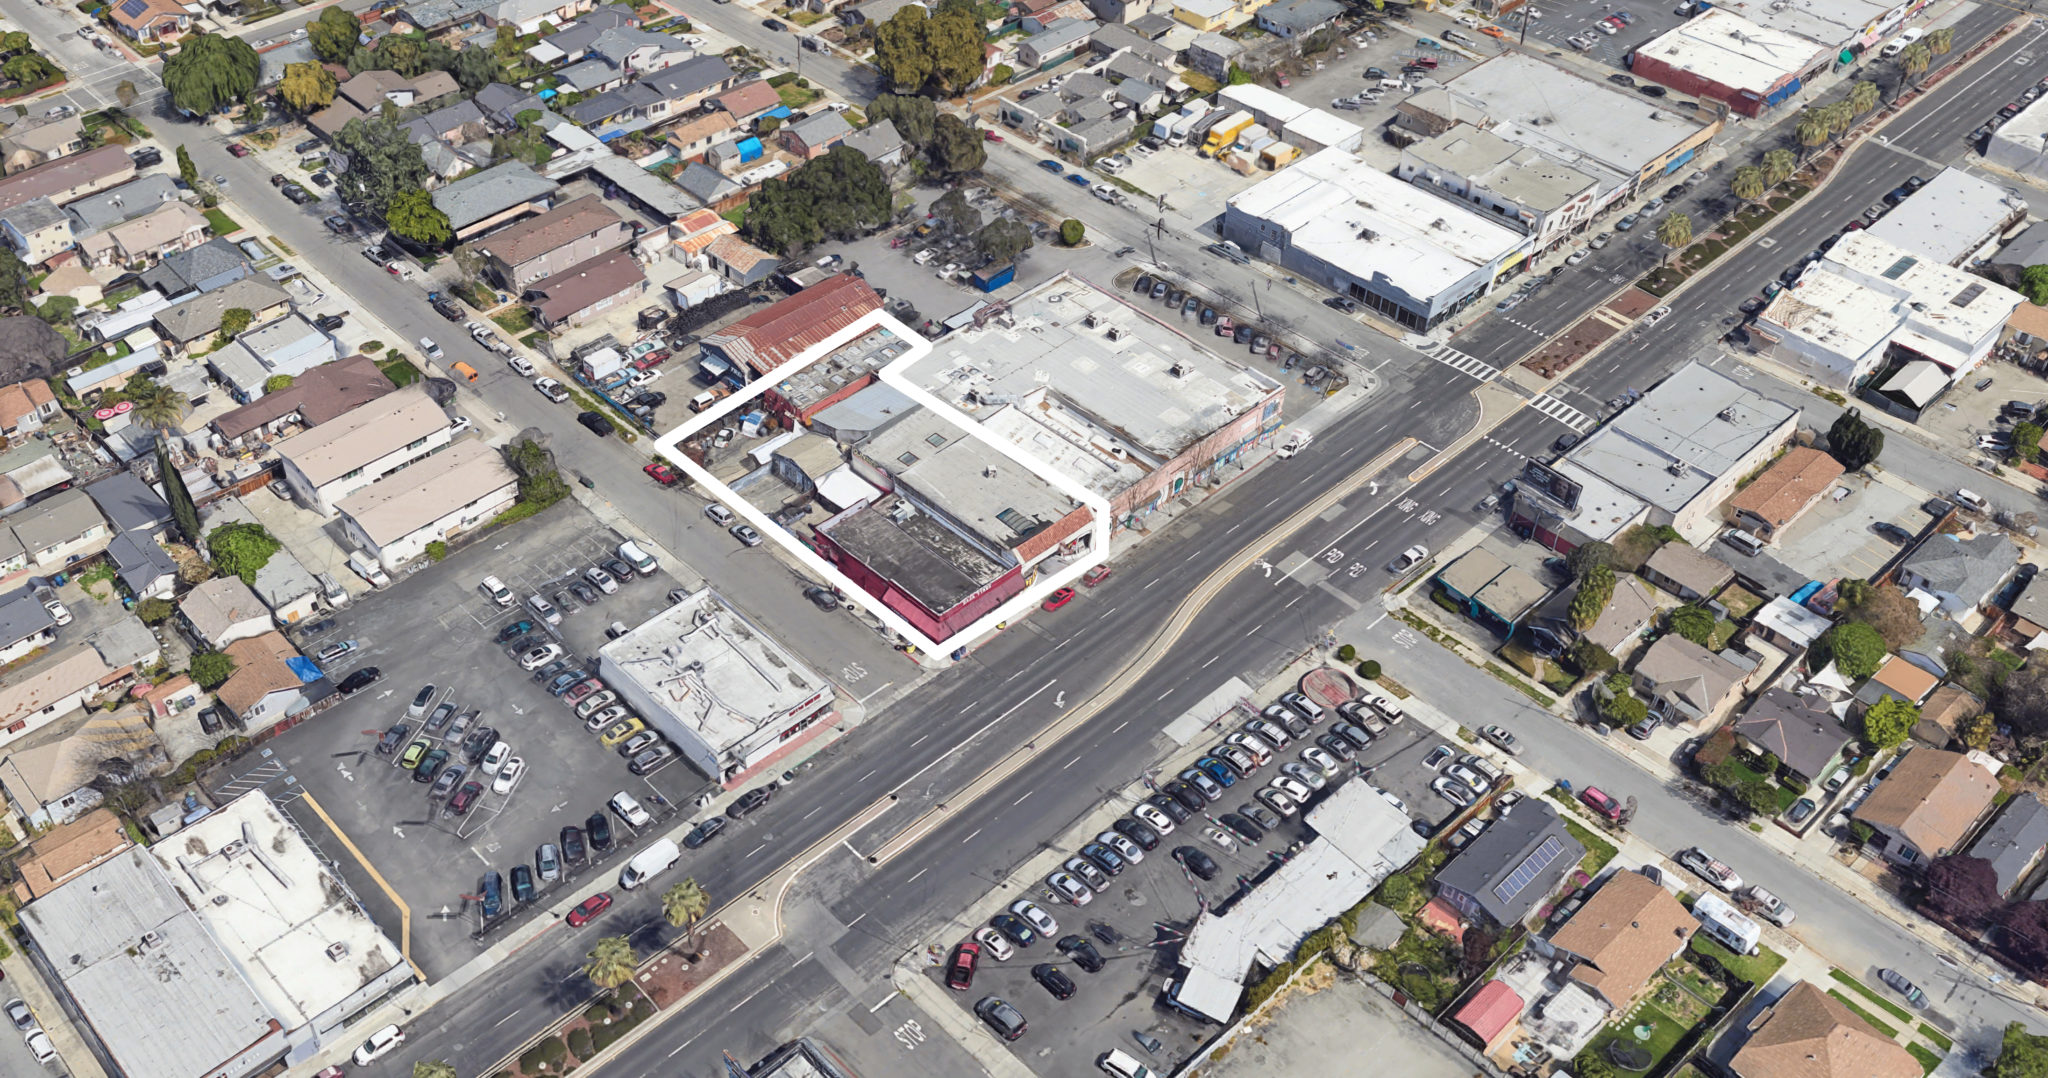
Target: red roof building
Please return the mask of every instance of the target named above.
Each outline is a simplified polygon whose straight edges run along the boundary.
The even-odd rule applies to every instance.
[[[1472,1032],[1479,1039],[1484,1051],[1491,1053],[1517,1026],[1524,1002],[1515,991],[1502,981],[1494,980],[1481,987],[1454,1015],[1453,1020]]]
[[[882,300],[863,279],[842,273],[732,323],[701,340],[702,350],[747,373],[748,381],[766,375],[882,307]]]

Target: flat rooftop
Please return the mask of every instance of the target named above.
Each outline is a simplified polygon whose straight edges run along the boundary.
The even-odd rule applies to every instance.
[[[1714,83],[1761,96],[1785,80],[1810,66],[1820,53],[1834,51],[1834,47],[1782,29],[1765,26],[1726,9],[1716,8],[1692,19],[1638,48],[1637,54],[1689,72]]]
[[[862,455],[887,470],[918,495],[998,551],[1008,552],[1030,535],[1063,519],[1081,504],[991,446],[969,435],[956,421],[917,406],[858,447]]]
[[[1951,266],[1962,265],[2012,220],[2027,213],[2028,205],[2020,193],[1955,168],[1944,169],[1865,231],[1909,253]]]
[[[911,345],[887,328],[877,327],[805,367],[799,372],[776,383],[775,390],[801,410],[806,410],[866,376],[873,374],[905,353]]]
[[[1797,36],[1834,51],[1861,37],[1885,15],[1895,9],[1896,5],[1885,0],[1800,0],[1796,3],[1782,5],[1766,3],[1734,5],[1745,18],[1761,26]]]
[[[1698,135],[1703,126],[1671,107],[1604,82],[1576,75],[1537,57],[1507,51],[1479,64],[1445,84],[1452,97],[1474,105],[1494,122],[1495,129],[1511,141],[1546,149],[1570,164],[1582,155],[1633,178],[1647,165],[1680,144]]]
[[[1065,273],[1010,301],[1008,312],[940,338],[931,354],[910,365],[906,376],[976,421],[1013,441],[1082,486],[1109,497],[1281,392],[1280,383],[1255,369],[1219,355],[1112,294]]]
[[[846,511],[818,525],[819,532],[932,614],[943,615],[1007,572],[1010,565],[902,496],[888,495],[866,505]]]
[[[694,592],[598,651],[610,676],[636,680],[648,695],[665,701],[672,712],[721,752],[741,744],[763,729],[776,729],[831,694],[830,684],[732,608],[719,594],[707,588]]]
[[[1295,248],[1359,277],[1380,277],[1414,299],[1425,302],[1494,267],[1528,241],[1525,235],[1466,206],[1399,179],[1345,151],[1332,148],[1312,155],[1229,199],[1233,209],[1287,231]]]
[[[1780,292],[1760,318],[1842,354],[1861,355],[1889,335],[1908,332],[1912,338],[1902,342],[1953,371],[1970,357],[1974,344],[1999,331],[2023,299],[2016,292],[1938,261],[1904,250],[1867,229],[1848,233],[1800,277],[1797,287]]]
[[[1689,362],[1571,450],[1565,459],[1668,512],[1678,512],[1799,413],[1795,408],[1764,397],[1697,362]]]
[[[1557,211],[1587,192],[1604,188],[1601,175],[1575,168],[1537,149],[1514,142],[1495,133],[1462,122],[1443,133],[1407,147],[1403,152],[1425,171],[1468,178],[1501,198],[1513,201],[1530,210],[1546,212]],[[1612,172],[1599,171],[1611,178]]]

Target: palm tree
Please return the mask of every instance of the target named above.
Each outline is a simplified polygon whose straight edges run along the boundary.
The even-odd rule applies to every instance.
[[[187,395],[155,381],[146,381],[129,389],[128,396],[133,405],[132,416],[135,422],[160,431],[166,431],[180,427],[189,403]]]
[[[613,990],[631,981],[637,971],[637,957],[626,935],[599,938],[589,953],[582,971],[595,985],[606,990]]]
[[[1840,146],[1842,135],[1846,134],[1854,124],[1855,115],[1851,103],[1845,99],[1838,99],[1822,107],[1828,118],[1831,138]]]
[[[1917,77],[1927,70],[1932,54],[1930,46],[1926,41],[1916,41],[1905,48],[1899,58],[1900,67],[1905,75],[1917,85]]]
[[[1831,131],[1831,119],[1820,109],[1809,107],[1799,114],[1795,127],[1795,135],[1800,144],[1808,150],[1808,156],[1828,142]]]
[[[1730,186],[1731,192],[1739,199],[1746,203],[1754,203],[1762,198],[1766,189],[1764,169],[1754,165],[1746,165],[1736,169],[1731,177]]]
[[[1766,184],[1773,187],[1781,184],[1791,178],[1797,167],[1797,157],[1790,150],[1775,147],[1764,154],[1762,164]]]
[[[670,925],[676,927],[693,926],[708,912],[710,905],[710,895],[694,878],[687,878],[665,890],[662,899],[663,915]]]
[[[1930,31],[1925,40],[1931,54],[1936,56],[1945,55],[1952,50],[1954,29],[1950,27],[1941,27]]]
[[[1673,212],[1661,219],[1655,229],[1656,238],[1673,254],[1690,243],[1693,237],[1692,220],[1685,213]]]
[[[1847,99],[1854,114],[1860,116],[1869,112],[1879,103],[1881,96],[1878,86],[1873,82],[1866,80],[1858,80],[1853,82]]]

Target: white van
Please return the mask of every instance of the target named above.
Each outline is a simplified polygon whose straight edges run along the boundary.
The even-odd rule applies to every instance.
[[[1155,1078],[1156,1073],[1132,1056],[1118,1049],[1112,1049],[1097,1059],[1097,1064],[1100,1069],[1116,1078]]]
[[[1391,724],[1399,724],[1404,717],[1403,711],[1396,700],[1390,695],[1371,685],[1362,685],[1359,691],[1359,699],[1370,706]]]
[[[1981,513],[1989,512],[1990,507],[1988,501],[1982,496],[1970,490],[1959,488],[1955,493],[1952,500],[1966,509]]]
[[[674,866],[680,857],[680,849],[674,840],[662,839],[651,844],[632,858],[622,870],[619,877],[619,884],[626,889],[635,889],[650,878]]]
[[[1765,548],[1762,542],[1748,533],[1735,529],[1730,529],[1721,535],[1722,541],[1749,556],[1754,557],[1760,555]]]
[[[628,540],[617,547],[616,552],[621,559],[631,564],[639,575],[646,576],[654,574],[657,570],[658,564],[654,558],[632,541]]]
[[[383,587],[390,584],[390,579],[380,564],[374,559],[362,552],[358,551],[349,553],[347,565],[375,587]]]

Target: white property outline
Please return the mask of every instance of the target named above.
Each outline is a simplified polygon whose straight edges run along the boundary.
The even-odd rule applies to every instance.
[[[933,343],[886,312],[877,310],[865,316],[714,405],[656,441],[656,449],[764,536],[778,543],[807,567],[831,581],[847,596],[930,656],[940,658],[1029,611],[1048,595],[1108,560],[1112,513],[1111,503],[1045,463],[1026,455],[1021,446],[997,437],[909,378],[908,367],[933,353]],[[1093,514],[1094,540],[1089,556],[1048,579],[1043,577],[1019,594],[942,642],[931,639],[798,539],[680,450],[680,443],[713,425],[852,341],[877,329],[886,329],[908,345],[907,352],[877,372],[879,379],[1089,508]]]

